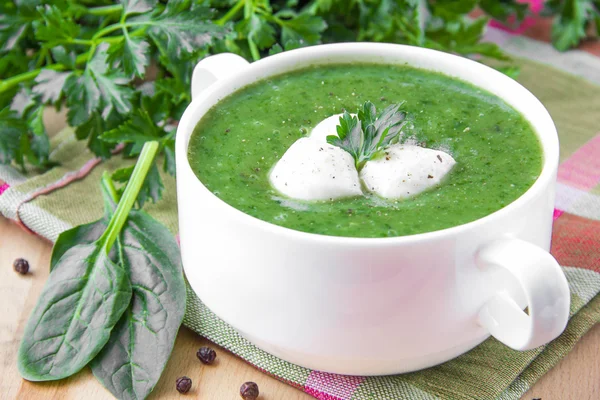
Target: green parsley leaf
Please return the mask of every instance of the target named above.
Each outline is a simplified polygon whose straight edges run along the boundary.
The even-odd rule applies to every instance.
[[[297,15],[294,13],[286,15],[292,17],[288,19],[282,19],[286,14],[280,12],[274,16],[276,16],[281,25],[281,42],[286,43],[291,40],[295,40],[300,42],[304,42],[308,44],[315,44],[319,42],[321,37],[321,33],[327,28],[327,24],[321,17],[309,15],[305,13]]]
[[[43,22],[41,21],[36,22],[36,31],[35,36],[37,40],[45,42],[46,46],[50,48],[62,43],[69,43],[78,36],[81,28],[72,19],[67,17],[56,5],[47,5],[36,8],[43,18]]]
[[[32,131],[33,135],[29,136],[28,139],[27,157],[28,161],[37,166],[44,166],[48,161],[50,150],[50,143],[43,121],[43,115],[44,107],[41,105],[35,108],[29,113],[28,124]]]
[[[276,42],[275,36],[276,32],[267,19],[257,14],[252,14],[249,18],[244,20],[236,26],[236,31],[246,36],[255,45],[260,49],[270,48]]]
[[[551,10],[559,15],[554,21],[552,28],[552,40],[555,47],[560,51],[564,51],[576,45],[586,37],[586,30],[587,26],[594,17],[600,15],[600,4],[595,5],[593,0],[564,0],[560,1],[554,0],[546,3],[546,12]]]
[[[40,95],[40,99],[44,104],[53,103],[57,103],[61,99],[63,92],[63,88],[67,79],[71,73],[69,72],[60,72],[49,69],[44,69],[35,79],[36,84],[32,89],[33,93]]]
[[[75,129],[76,137],[80,140],[88,140],[88,148],[96,155],[106,159],[110,158],[111,152],[116,146],[116,144],[105,141],[99,138],[103,133],[117,126],[121,121],[118,115],[114,114],[110,115],[109,118],[103,118],[97,111],[93,111],[87,120],[86,120]]]
[[[406,122],[406,113],[399,110],[403,103],[390,105],[378,115],[373,103],[368,101],[363,104],[363,108],[358,110],[356,117],[345,111],[339,120],[339,124],[336,128],[338,136],[332,135],[327,136],[327,143],[340,147],[354,157],[356,168],[360,171],[368,160],[375,158],[386,148],[399,141],[403,126]]]
[[[23,133],[27,128],[24,121],[19,118],[15,112],[7,108],[0,110],[0,164],[7,164],[16,159],[23,166],[23,157],[21,145],[21,137]]]
[[[133,14],[145,13],[153,9],[157,4],[157,0],[122,0],[123,8],[123,14],[126,16]]]
[[[42,18],[36,8],[42,1],[25,1],[21,2],[3,1],[0,4],[0,52],[16,50],[19,44],[25,39],[32,29],[32,23]]]
[[[69,108],[68,120],[71,125],[77,126],[88,120],[93,112],[97,111],[105,118],[114,111],[120,114],[127,114],[132,111],[131,99],[134,91],[128,86],[130,79],[126,78],[120,71],[110,68],[108,64],[106,46],[100,46],[86,68],[82,75],[71,74],[67,79],[64,88],[67,95],[67,104]]]
[[[529,4],[512,0],[481,0],[478,6],[490,16],[495,19],[506,23],[509,17],[514,16],[515,18],[515,24],[518,25],[524,18],[527,14],[529,8]]]
[[[113,143],[133,143],[139,145],[140,149],[146,141],[156,140],[161,136],[162,131],[155,123],[146,111],[142,109],[136,109],[131,119],[130,119],[116,128],[102,134],[101,139],[106,142]]]
[[[170,53],[176,56],[186,53],[192,53],[200,47],[204,47],[211,44],[214,39],[223,37],[227,30],[211,22],[212,11],[205,7],[199,6],[189,7],[189,3],[184,0],[170,0],[162,13],[149,15],[145,14],[129,19],[133,23],[147,25],[148,33],[158,47],[163,47]]]
[[[435,49],[445,51],[450,51],[459,54],[473,56],[478,55],[500,60],[511,60],[495,43],[478,41],[484,32],[489,21],[488,17],[481,17],[471,21],[465,19],[457,20],[452,24],[446,24],[441,20],[437,20],[437,24],[433,24],[428,28],[427,33],[426,46]]]
[[[144,76],[146,67],[149,63],[149,43],[141,38],[135,37],[132,38],[127,32],[120,41],[111,45],[108,49],[108,63],[117,66],[122,66],[125,74],[129,76],[134,75],[140,77]]]

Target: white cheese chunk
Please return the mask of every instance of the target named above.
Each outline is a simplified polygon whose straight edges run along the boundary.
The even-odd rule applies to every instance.
[[[384,198],[393,199],[410,197],[422,192],[440,183],[445,176],[455,165],[455,161],[452,156],[444,152],[413,145],[396,144],[389,147],[382,157],[367,162],[359,174],[368,190]]]
[[[310,138],[301,138],[292,145],[275,165],[270,173],[270,181],[272,186],[281,193],[291,198],[303,200],[327,200],[362,195],[361,186],[352,156],[341,148]]]
[[[310,134],[310,138],[318,140],[322,142],[326,142],[326,137],[330,135],[338,136],[336,128],[339,123],[339,118],[344,114],[337,114],[329,117],[323,120],[313,128]],[[354,116],[357,114],[352,114],[350,115]]]

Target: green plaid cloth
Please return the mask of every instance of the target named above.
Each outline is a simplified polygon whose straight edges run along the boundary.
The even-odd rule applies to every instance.
[[[237,355],[263,371],[320,399],[518,399],[545,373],[570,351],[575,344],[600,318],[600,186],[600,112],[600,87],[590,81],[595,80],[594,72],[578,77],[543,64],[522,59],[519,81],[533,92],[548,108],[558,126],[561,142],[561,158],[552,251],[564,270],[571,289],[571,318],[565,333],[546,346],[524,352],[513,351],[492,338],[466,354],[444,364],[418,372],[394,376],[368,377],[350,377],[314,371],[285,362],[255,347],[209,310],[192,291],[188,289],[188,305],[184,325]],[[63,230],[99,218],[103,212],[99,185],[100,177],[104,170],[112,171],[133,161],[117,157],[101,163],[86,149],[85,145],[74,138],[72,130],[66,129],[54,138],[52,159],[60,162],[60,166],[40,175],[23,176],[7,166],[0,169],[0,209],[0,213],[11,219],[19,219],[27,227],[42,236],[54,241]],[[145,209],[166,225],[173,233],[177,233],[176,196],[174,179],[165,176],[165,197],[156,204],[149,204]],[[90,170],[85,178],[62,186],[68,176]],[[506,38],[506,47],[524,48]],[[563,62],[562,67],[573,70],[574,66]],[[600,60],[596,61],[596,71],[600,71]]]

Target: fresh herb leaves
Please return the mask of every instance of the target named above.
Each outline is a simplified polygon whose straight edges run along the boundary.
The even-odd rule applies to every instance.
[[[43,169],[51,166],[49,142],[40,116],[45,106],[69,106],[68,123],[76,129],[77,139],[86,140],[91,151],[104,158],[109,158],[118,143],[127,143],[125,155],[136,156],[146,140],[158,140],[165,159],[172,158],[169,152],[174,143],[172,130],[191,99],[189,89],[192,70],[197,61],[210,54],[230,51],[255,60],[267,55],[319,43],[366,41],[400,43],[432,48],[475,58],[483,57],[505,61],[507,57],[496,44],[480,42],[488,20],[484,17],[472,20],[467,16],[478,7],[488,16],[517,24],[527,15],[528,6],[516,0],[373,0],[367,1],[325,0],[298,1],[282,0],[211,0],[201,1],[179,0],[127,0],[95,6],[90,1],[5,1],[0,3],[0,121],[4,122],[0,139],[0,163],[16,163],[24,170],[28,165]],[[545,6],[546,15],[556,16],[553,31],[554,45],[563,51],[590,36],[593,25],[600,34],[600,0],[548,0]],[[28,111],[13,113],[15,96],[27,97]],[[142,120],[144,124],[134,144],[127,138],[129,128]],[[163,169],[170,174],[175,173],[171,162],[164,162]],[[151,119],[140,120],[140,113],[146,113]],[[156,187],[161,186],[160,175],[156,174]],[[501,70],[514,71],[511,67],[499,66]]]
[[[50,276],[25,329],[19,352],[18,364],[21,375],[28,380],[39,381],[60,379],[72,375],[91,362],[93,374],[119,399],[143,399],[150,393],[156,384],[170,355],[185,309],[185,289],[178,246],[169,230],[142,211],[132,209],[149,171],[155,167],[153,161],[158,148],[158,142],[147,142],[144,147],[121,198],[108,174],[103,177],[103,192],[105,200],[105,215],[99,221],[76,227],[61,234],[53,248]]]
[[[77,139],[86,140],[90,150],[100,157],[109,158],[118,144],[127,142],[125,156],[137,156],[146,141],[157,140],[160,145],[159,153],[174,146],[173,130],[183,111],[182,105],[190,102],[189,85],[191,70],[197,61],[206,55],[210,46],[231,32],[230,24],[216,25],[214,11],[208,7],[188,0],[171,0],[165,3],[154,0],[125,0],[119,3],[95,7],[84,1],[36,1],[3,2],[0,6],[0,118],[4,133],[0,139],[0,163],[16,163],[24,170],[28,165],[46,169],[51,164],[49,143],[41,116],[45,105],[59,106],[66,104],[68,108],[68,123],[75,128]],[[135,143],[101,137],[106,131],[123,132],[138,121],[140,111],[151,115],[150,123],[140,127],[147,135],[138,137]],[[161,89],[147,91],[141,81],[148,78],[147,69],[152,62],[154,86]],[[157,173],[150,176],[154,187],[162,187],[161,176]],[[171,175],[175,171],[170,164],[164,164],[164,170]]]
[[[367,162],[377,156],[387,147],[399,141],[402,128],[406,122],[406,113],[400,110],[401,104],[390,105],[377,115],[375,105],[368,101],[363,104],[363,108],[358,110],[357,116],[353,116],[346,111],[341,115],[337,129],[337,135],[327,135],[327,142],[341,148],[351,154],[355,161],[355,166],[359,172]]]
[[[550,16],[556,15],[552,28],[552,40],[555,46],[558,50],[563,51],[575,46],[588,36],[588,30],[595,26],[595,38],[600,37],[600,0],[550,0],[545,2],[544,6],[543,15]]]

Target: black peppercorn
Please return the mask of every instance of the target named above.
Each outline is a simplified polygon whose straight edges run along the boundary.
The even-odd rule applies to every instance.
[[[18,258],[13,262],[13,266],[14,270],[20,274],[27,274],[29,270],[29,265],[28,261],[22,258]]]
[[[240,396],[245,400],[255,400],[258,398],[259,394],[259,389],[257,384],[253,382],[245,382],[247,383],[242,384],[240,388]]]
[[[199,360],[204,364],[212,364],[215,360],[216,356],[216,352],[211,348],[206,346],[199,348],[199,349],[196,354]]]
[[[182,377],[177,378],[176,383],[176,387],[177,391],[184,394],[188,392],[191,388],[192,384],[192,380],[188,377],[184,376]]]

